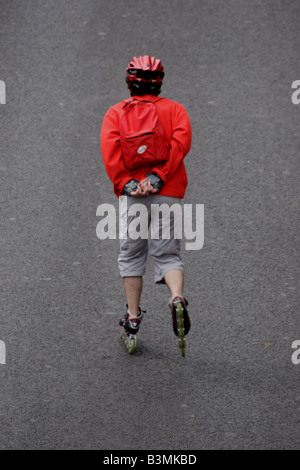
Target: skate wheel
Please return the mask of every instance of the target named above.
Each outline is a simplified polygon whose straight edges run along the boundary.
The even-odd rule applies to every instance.
[[[136,344],[136,340],[133,338],[129,338],[129,342],[127,348],[128,346],[128,350],[130,354],[134,354],[133,353],[135,350]]]
[[[178,303],[177,308],[177,326],[178,330],[179,346],[181,353],[182,357],[186,356],[185,355],[185,334],[184,323],[183,312],[183,308],[181,303]]]
[[[133,353],[136,347],[136,340],[134,336],[132,335],[128,335],[124,329],[122,327],[120,334],[126,348],[130,354],[134,354]]]

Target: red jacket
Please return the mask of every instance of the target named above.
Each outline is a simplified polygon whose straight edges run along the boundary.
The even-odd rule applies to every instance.
[[[119,197],[122,193],[125,184],[132,179],[136,179],[140,181],[145,178],[147,173],[155,172],[163,180],[164,184],[159,194],[169,196],[183,198],[188,181],[183,160],[189,151],[191,147],[192,132],[189,118],[187,112],[181,104],[171,100],[150,95],[143,96],[135,96],[135,99],[146,99],[150,101],[156,101],[159,118],[170,144],[170,157],[167,162],[151,167],[138,169],[130,172],[125,168],[120,145],[119,124],[120,113],[126,101],[122,101],[111,107],[107,112],[104,117],[101,130],[101,149],[104,165],[108,175],[113,183],[115,194]]]

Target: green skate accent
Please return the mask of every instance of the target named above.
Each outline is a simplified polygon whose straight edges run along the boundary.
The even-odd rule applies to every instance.
[[[122,327],[120,334],[126,348],[130,354],[133,354],[134,350],[135,352],[136,343],[136,339],[132,336],[128,336],[124,329]]]
[[[183,308],[181,303],[178,303],[176,308],[177,312],[177,324],[178,330],[177,328],[179,341],[179,347],[183,358],[185,355],[185,332],[184,325]]]

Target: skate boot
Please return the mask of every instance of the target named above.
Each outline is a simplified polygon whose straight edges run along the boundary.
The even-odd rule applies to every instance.
[[[173,329],[175,334],[179,339],[179,346],[182,356],[185,356],[185,337],[188,333],[190,329],[190,321],[187,310],[188,303],[186,299],[182,297],[173,297],[169,305],[171,311],[173,323]]]
[[[119,323],[121,327],[121,337],[129,353],[132,355],[136,347],[136,336],[140,326],[141,321],[145,312],[140,309],[139,308],[140,312],[138,316],[132,315],[128,310]]]

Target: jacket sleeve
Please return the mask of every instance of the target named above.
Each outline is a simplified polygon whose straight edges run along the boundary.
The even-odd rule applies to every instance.
[[[113,183],[115,187],[119,192],[121,194],[126,183],[132,179],[129,171],[125,168],[121,150],[119,130],[119,118],[118,114],[114,109],[110,108],[105,115],[102,123],[100,139],[103,162],[108,176]]]
[[[152,169],[163,181],[165,184],[170,179],[183,161],[183,160],[190,150],[192,139],[192,131],[189,117],[185,109],[182,105],[178,104],[174,111],[172,122],[172,137],[170,143],[170,156],[167,162]]]

